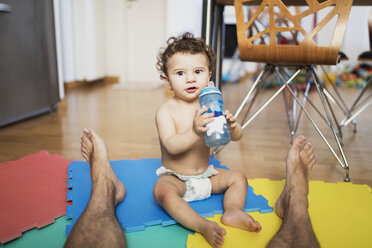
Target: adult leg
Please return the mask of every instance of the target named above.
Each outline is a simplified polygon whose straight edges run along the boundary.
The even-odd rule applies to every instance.
[[[167,213],[179,223],[189,229],[201,233],[210,244],[214,247],[222,247],[226,231],[216,223],[208,220],[202,217],[192,209],[188,203],[181,198],[185,193],[186,191],[185,183],[173,176],[169,175],[164,175],[159,178],[154,187],[154,196],[157,202],[164,208]]]
[[[275,210],[278,216],[284,219],[281,227],[278,232],[269,243],[267,247],[320,247],[312,226],[308,210],[309,176],[311,169],[316,163],[314,151],[312,145],[306,141],[305,137],[300,136],[295,139],[287,157],[286,178],[286,183],[282,192],[276,203]]]
[[[81,141],[81,151],[82,155],[89,163],[92,182],[92,188],[91,197],[86,208],[74,226],[65,244],[65,247],[126,247],[126,242],[124,233],[116,217],[115,208],[117,204],[124,200],[125,194],[125,187],[118,179],[112,170],[109,162],[107,148],[103,140],[90,129],[84,129]]]
[[[223,202],[224,206],[224,213],[221,218],[221,222],[227,225],[250,231],[257,232],[261,231],[261,225],[256,221],[248,214],[244,212],[244,207],[246,199],[246,195],[248,184],[246,176],[242,173],[237,171],[233,171],[221,169],[217,169],[220,173],[210,178],[212,185],[212,194],[217,194],[224,193],[224,198]]]

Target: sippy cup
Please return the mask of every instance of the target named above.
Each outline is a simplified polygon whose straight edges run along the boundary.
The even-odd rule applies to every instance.
[[[230,142],[230,134],[227,126],[227,122],[224,113],[224,109],[222,97],[220,90],[214,86],[214,82],[210,81],[207,87],[203,89],[200,93],[199,97],[200,107],[206,107],[209,109],[204,113],[214,113],[214,121],[206,125],[210,129],[204,133],[205,140],[208,147],[217,147],[225,145]]]

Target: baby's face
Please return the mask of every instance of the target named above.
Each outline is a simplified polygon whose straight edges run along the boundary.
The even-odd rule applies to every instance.
[[[175,96],[181,99],[188,101],[192,101],[199,97],[200,91],[207,86],[210,79],[211,73],[209,70],[209,64],[208,59],[205,54],[201,53],[194,54],[188,53],[176,53],[168,59],[168,76],[164,79],[169,86],[175,93]]]

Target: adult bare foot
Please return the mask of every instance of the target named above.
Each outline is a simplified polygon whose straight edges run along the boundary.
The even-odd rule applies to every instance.
[[[226,225],[231,226],[245,230],[253,232],[259,232],[262,228],[260,224],[256,221],[248,214],[238,209],[237,210],[233,210],[225,211],[225,212],[221,218],[221,222]]]
[[[115,206],[123,200],[125,196],[126,192],[125,187],[117,177],[113,171],[109,162],[108,153],[107,147],[103,140],[92,130],[86,127],[83,131],[83,135],[81,139],[81,153],[84,159],[85,159],[89,162],[91,170],[91,175],[93,190],[98,187],[98,188],[104,185],[112,187],[115,194],[114,202]]]
[[[275,207],[275,212],[279,217],[283,218],[286,206],[288,205],[289,195],[296,196],[300,196],[307,197],[308,193],[309,174],[316,161],[315,157],[314,150],[311,144],[307,142],[306,138],[303,136],[299,136],[294,140],[293,144],[290,149],[287,156],[286,173],[286,182],[282,192],[277,201]]]
[[[213,248],[221,248],[224,242],[224,237],[227,231],[216,223],[208,220],[206,220],[201,227],[201,228],[200,232]]]

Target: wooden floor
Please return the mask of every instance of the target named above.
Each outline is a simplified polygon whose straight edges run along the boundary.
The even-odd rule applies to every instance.
[[[56,153],[70,159],[81,160],[80,151],[80,136],[84,127],[92,127],[105,140],[108,146],[110,159],[136,159],[152,157],[160,157],[160,152],[154,120],[155,111],[170,95],[164,88],[150,89],[113,89],[113,85],[104,85],[99,83],[69,90],[56,112],[44,115],[4,127],[0,128],[0,162],[19,159],[23,156],[45,150],[52,154]],[[233,169],[240,170],[246,174],[248,178],[268,178],[277,180],[285,178],[285,161],[287,152],[290,146],[290,138],[287,121],[284,110],[283,97],[279,95],[245,130],[243,139],[238,142],[231,143],[217,155],[223,164]],[[350,178],[353,183],[372,185],[372,107],[370,107],[358,117],[358,131],[354,134],[351,127],[342,128],[344,135],[344,150],[350,166]],[[346,174],[306,117],[302,116],[297,133],[306,135],[315,148],[318,163],[311,173],[311,180],[322,180],[328,182],[342,182]],[[247,81],[237,84],[224,85],[223,92],[225,103],[225,108],[234,112],[251,84]],[[325,136],[331,140],[331,144],[335,147],[335,143],[331,131],[312,109],[308,111],[314,116]],[[359,91],[358,89],[342,89],[341,93],[349,106]],[[268,89],[260,93],[254,108],[257,109],[274,90]],[[312,92],[310,96],[316,106],[320,106],[316,92]],[[341,112],[335,107],[336,116],[341,116]]]

